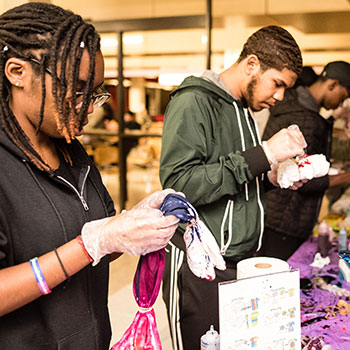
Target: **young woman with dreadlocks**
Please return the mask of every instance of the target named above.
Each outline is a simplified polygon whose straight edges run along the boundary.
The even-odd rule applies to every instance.
[[[93,26],[84,22],[81,17],[54,5],[31,2],[12,9],[0,16],[0,157],[2,164],[0,179],[0,327],[1,349],[85,349],[108,349],[111,335],[107,303],[109,264],[114,253],[144,254],[164,247],[177,227],[177,219],[172,216],[164,217],[158,209],[166,194],[174,191],[159,191],[146,198],[130,210],[116,215],[112,200],[103,185],[97,169],[75,137],[82,134],[87,121],[87,115],[107,100],[110,95],[102,88],[104,69],[103,59],[99,46],[100,39]]]

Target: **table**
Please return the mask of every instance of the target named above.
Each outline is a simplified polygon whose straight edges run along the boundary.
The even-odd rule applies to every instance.
[[[320,289],[313,284],[310,289],[301,289],[301,333],[311,338],[318,337],[322,337],[325,343],[331,345],[331,350],[350,350],[350,314],[340,315],[339,312],[335,312],[335,317],[330,318],[326,318],[327,311],[337,304],[340,298],[348,302],[350,298],[344,297],[339,297],[328,291]],[[317,276],[322,276],[329,279],[334,279],[329,283],[335,284],[350,291],[350,283],[339,280],[339,274],[337,249],[336,245],[331,248],[329,256],[331,263],[321,269],[310,267],[311,264],[317,251],[317,237],[312,237],[301,246],[288,260],[289,265],[293,268],[300,269],[300,279],[310,279]]]

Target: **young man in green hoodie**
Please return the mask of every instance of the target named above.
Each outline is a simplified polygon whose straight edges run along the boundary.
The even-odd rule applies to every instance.
[[[264,222],[264,185],[271,182],[275,184],[275,173],[270,171],[264,180],[264,173],[270,170],[270,164],[282,161],[291,157],[304,155],[305,139],[298,129],[283,129],[261,145],[257,129],[248,109],[256,111],[273,106],[275,102],[283,99],[285,89],[292,86],[302,70],[302,61],[300,49],[291,35],[281,27],[269,26],[261,29],[248,38],[237,62],[219,75],[208,70],[200,78],[188,77],[172,94],[165,116],[160,171],[160,177],[163,187],[182,191],[197,210],[201,218],[215,237],[228,268],[224,271],[216,270],[216,280],[209,281],[198,278],[191,273],[187,264],[181,229],[176,233],[168,247],[167,262],[163,285],[163,297],[167,306],[174,349],[199,350],[200,338],[209,328],[212,323],[217,330],[219,326],[218,303],[218,282],[236,279],[236,265],[238,261],[251,256],[260,248]]]

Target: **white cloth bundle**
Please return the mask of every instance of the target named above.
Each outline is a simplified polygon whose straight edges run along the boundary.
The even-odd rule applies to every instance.
[[[327,174],[329,170],[330,166],[330,164],[327,160],[325,156],[322,154],[316,154],[314,155],[310,155],[303,158],[298,162],[300,176],[300,180],[306,179],[310,180],[313,178],[321,177]]]
[[[289,159],[281,163],[277,171],[277,181],[281,188],[288,188],[293,185],[294,182],[297,182],[305,179],[310,180],[314,178],[321,177],[327,174],[329,170],[330,164],[326,159],[326,157],[322,154],[317,154],[304,157],[298,161],[293,159]]]
[[[193,274],[200,278],[203,278],[209,280],[214,280],[216,275],[214,267],[221,270],[226,270],[226,265],[216,241],[214,237],[207,227],[199,218],[196,223],[196,230],[192,225],[188,225],[184,234],[184,240],[186,247],[187,262]]]
[[[183,238],[185,243],[187,260],[188,265],[193,274],[200,278],[211,280],[215,280],[215,268],[222,270],[226,270],[226,264],[220,252],[220,250],[215,238],[203,221],[200,220],[196,210],[190,202],[184,197],[178,194],[172,193],[167,196],[163,202],[160,208],[164,215],[174,215],[179,218],[181,223],[186,224],[186,228]]]

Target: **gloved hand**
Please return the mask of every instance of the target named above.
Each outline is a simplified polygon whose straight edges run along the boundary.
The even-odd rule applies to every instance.
[[[295,182],[289,187],[287,188],[293,190],[297,190],[303,186],[308,180],[301,180],[296,182]]]
[[[267,175],[269,180],[274,186],[279,187],[278,181],[277,180],[277,176],[279,164],[272,164],[271,166],[271,170],[267,172]]]
[[[296,156],[303,157],[305,154],[304,148],[306,148],[307,144],[303,135],[300,131],[298,125],[292,125],[287,128],[282,129],[274,135],[268,140],[263,142],[262,146],[270,164],[275,164]]]
[[[142,200],[134,206],[134,209],[139,209],[154,208],[158,209],[161,205],[167,195],[171,193],[175,193],[176,192],[172,189],[167,189],[163,190],[157,191]],[[177,192],[179,194],[183,196],[184,197],[183,193]]]
[[[271,170],[267,172],[267,175],[269,180],[274,186],[279,187],[280,187],[280,185],[278,181],[278,168],[279,170],[280,163],[278,164],[272,164],[271,166]],[[303,180],[305,179],[302,180],[293,182],[288,188],[289,189],[296,190],[303,186],[303,184],[307,182],[307,180]]]
[[[150,252],[159,250],[165,247],[175,232],[179,219],[174,216],[164,216],[160,210],[152,208],[132,208],[131,210],[123,212],[115,216],[89,222],[84,225],[81,232],[82,238],[85,248],[93,260],[93,266],[97,265],[103,256],[116,252],[119,253],[127,253],[133,255],[144,255]]]

